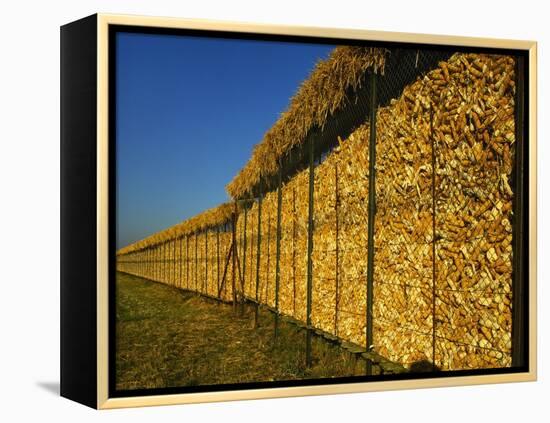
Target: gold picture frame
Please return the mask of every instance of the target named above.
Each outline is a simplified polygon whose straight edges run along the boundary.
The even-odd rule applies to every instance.
[[[95,322],[95,353],[87,357],[95,373],[95,386],[86,380],[82,380],[83,387],[72,381],[73,375],[80,364],[63,364],[63,356],[69,360],[70,355],[78,353],[71,345],[80,341],[76,338],[77,329],[66,329],[68,319],[77,319],[75,310],[62,304],[62,341],[66,346],[62,351],[62,395],[99,409],[240,400],[392,390],[535,381],[537,377],[536,313],[537,188],[537,44],[533,41],[526,41],[362,30],[354,29],[272,25],[189,19],[108,14],[96,14],[88,26],[96,30],[81,38],[95,38],[88,41],[95,46],[96,107],[94,145],[96,160],[94,174],[89,177],[95,181],[96,189],[93,193],[95,208],[92,218],[96,233],[93,263],[87,261],[96,281],[93,290],[95,310],[88,310],[87,323]],[[234,32],[243,33],[369,41],[381,43],[400,43],[516,50],[526,53],[528,61],[528,88],[526,92],[528,112],[528,157],[525,161],[528,167],[528,227],[524,229],[528,236],[528,253],[524,264],[528,273],[528,332],[525,336],[528,344],[528,371],[497,374],[434,377],[335,384],[323,384],[303,386],[273,387],[251,389],[118,397],[109,396],[109,253],[110,212],[109,207],[109,139],[110,135],[109,66],[109,30],[110,26],[135,26],[139,27]],[[68,251],[62,260],[70,267],[70,251],[78,245],[64,240],[62,235],[62,251]],[[68,287],[65,303],[79,301],[78,294],[71,294]],[[72,283],[68,269],[62,277],[62,287]],[[66,25],[66,34],[72,28],[76,28],[78,22]],[[70,118],[68,111],[62,117],[68,126]],[[77,223],[64,223],[68,232]],[[67,190],[67,208],[72,198]],[[77,29],[69,35],[77,40]],[[66,160],[70,162],[72,153],[67,152]],[[73,49],[80,48],[76,40]],[[70,71],[66,71],[65,77],[69,78]],[[61,178],[68,178],[70,172]],[[64,135],[70,137],[69,130]]]

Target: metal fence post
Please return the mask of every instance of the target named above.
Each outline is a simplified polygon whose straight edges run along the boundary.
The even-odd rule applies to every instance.
[[[254,232],[254,225],[252,221],[250,224],[250,229],[251,233],[249,245],[250,250],[249,253],[249,265],[250,273],[249,280],[250,296],[253,297],[254,293],[254,279],[253,281],[254,274],[253,270],[254,262],[253,252],[255,247],[254,242],[255,236],[256,236]],[[252,200],[255,201],[255,199]]]
[[[339,182],[338,177],[338,168],[336,163],[335,165],[335,232],[336,230],[335,239],[335,296],[335,310],[334,329],[334,333],[337,337],[338,333],[339,291],[339,200],[340,202],[338,187]]]
[[[312,257],[313,248],[314,202],[314,171],[315,167],[314,156],[314,138],[310,134],[309,141],[309,185],[308,208],[308,235],[307,258],[307,292],[306,315],[306,323],[307,327],[306,332],[306,366],[311,368],[311,343],[312,339],[311,328],[312,291],[313,268]]]
[[[208,227],[205,231],[205,285],[205,291],[208,296]]]
[[[173,286],[176,286],[176,238],[173,239],[172,256],[172,262],[173,260],[172,267],[172,282]]]
[[[178,274],[179,278],[179,282],[178,286],[183,289],[183,236],[179,238],[179,256],[178,254],[179,262],[179,270]]]
[[[199,283],[198,279],[199,259],[198,249],[199,247],[199,237],[198,232],[195,232],[195,292],[199,292],[199,287],[198,283]]]
[[[293,282],[293,316],[296,317],[296,190],[293,186],[293,222],[292,233],[293,239],[292,243],[293,247],[292,256]]]
[[[281,222],[282,200],[282,167],[281,162],[279,162],[278,179],[277,204],[277,220],[276,243],[276,260],[275,295],[275,320],[274,335],[277,339],[278,331],[279,307],[279,296],[280,274],[280,253],[281,231]]]
[[[432,193],[432,365],[434,372],[436,369],[436,275],[436,199],[436,164],[435,141],[433,131],[433,107],[430,110],[430,129],[431,147],[432,185],[431,189]]]
[[[186,237],[186,282],[186,287],[188,291],[190,289],[189,278],[189,234],[187,234]]]
[[[164,249],[165,244],[161,243],[159,247],[159,282],[164,282],[164,273],[165,269],[164,267],[164,263],[165,247]]]
[[[162,281],[163,283],[167,283],[167,246],[167,241],[164,241],[163,244],[163,276]]]
[[[243,268],[242,273],[242,277],[244,282],[244,286],[243,291],[244,291],[246,290],[246,266],[247,234],[247,208],[248,204],[245,204],[244,209],[244,220],[243,224],[244,228],[243,230],[244,234],[243,239],[243,262],[242,266]],[[244,292],[243,293],[243,297],[244,296]]]
[[[271,230],[271,215],[268,211],[267,218],[267,242],[266,251],[267,255],[266,272],[266,276],[265,299],[265,303],[269,306],[269,290],[270,268],[270,252]]]
[[[157,247],[157,259],[156,257],[157,264],[156,262],[157,268],[157,282],[161,282],[161,256],[162,258],[161,251],[161,244],[158,244]]]
[[[258,327],[258,322],[259,292],[259,283],[260,263],[261,241],[261,223],[262,201],[262,182],[260,178],[259,188],[258,205],[258,216],[257,223],[258,227],[257,238],[256,266],[256,271],[255,302],[256,302],[255,309],[255,316],[254,327]]]
[[[367,277],[366,330],[366,352],[370,351],[374,344],[373,339],[373,323],[372,319],[373,313],[373,287],[374,265],[374,222],[376,210],[376,195],[375,174],[376,152],[376,114],[377,110],[376,73],[372,70],[371,75],[370,133],[369,140],[369,170],[368,225]],[[366,371],[369,376],[372,372],[372,368],[370,360],[366,360]]]
[[[219,239],[220,229],[220,225],[218,225],[216,231],[216,239],[217,269],[217,288],[218,296],[220,299],[220,246]]]
[[[239,216],[238,205],[237,201],[234,202],[235,216],[235,256],[236,262],[237,268],[236,266],[236,271],[238,271],[238,275],[240,284],[240,297],[239,295],[240,312],[241,316],[244,315],[245,303],[245,285],[243,273],[241,271],[241,267],[238,249],[237,225]],[[244,260],[243,265],[244,267]]]
[[[237,218],[236,209],[236,202],[235,204],[235,210],[232,215],[231,229],[232,231],[232,242],[231,246],[232,250],[231,255],[232,253],[232,287],[233,307],[233,311],[236,311],[236,303],[237,299],[236,294],[236,283],[237,263],[236,259],[237,251],[236,238],[237,240],[236,233],[236,216]]]

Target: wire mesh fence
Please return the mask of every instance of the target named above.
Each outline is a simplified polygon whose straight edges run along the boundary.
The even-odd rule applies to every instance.
[[[308,335],[313,331],[360,347],[354,351],[372,352],[407,366],[425,360],[444,370],[511,366],[512,362],[512,316],[514,265],[514,212],[514,175],[518,128],[515,110],[517,91],[515,57],[427,50],[390,49],[385,71],[369,84],[367,77],[348,107],[336,113],[323,129],[312,130],[310,142],[286,157],[292,166],[281,163],[278,181],[271,178],[258,187],[256,198],[239,198],[231,221],[139,251],[117,257],[117,269],[233,303],[246,300],[269,307],[276,315],[287,315],[305,324]],[[371,164],[369,147],[377,149]]]

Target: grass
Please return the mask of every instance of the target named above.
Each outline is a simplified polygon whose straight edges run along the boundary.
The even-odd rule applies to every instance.
[[[305,331],[290,323],[280,320],[277,342],[273,337],[273,313],[260,308],[258,328],[254,328],[254,308],[250,306],[245,307],[244,313],[234,312],[231,305],[223,304],[175,288],[123,273],[117,273],[116,288],[117,303],[116,316],[116,388],[120,390],[131,389],[190,386],[284,380],[325,378],[364,374],[365,362],[357,359],[345,350],[318,337],[312,337],[313,364],[308,370],[305,366]]]

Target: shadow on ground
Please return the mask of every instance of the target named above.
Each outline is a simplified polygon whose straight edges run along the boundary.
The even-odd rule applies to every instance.
[[[60,395],[60,383],[57,381],[52,381],[48,382],[36,382],[37,386],[53,395],[58,396]]]

